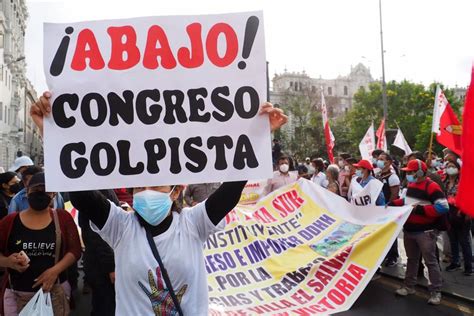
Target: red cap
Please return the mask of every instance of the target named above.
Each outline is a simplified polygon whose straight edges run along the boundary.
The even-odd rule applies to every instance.
[[[364,168],[368,170],[373,170],[373,165],[367,160],[361,160],[357,163],[352,165],[355,167],[358,168]]]
[[[418,171],[419,169],[420,164],[423,172],[427,172],[427,168],[426,163],[418,159],[414,159],[414,160],[409,161],[406,167],[405,168],[401,168],[402,171]]]

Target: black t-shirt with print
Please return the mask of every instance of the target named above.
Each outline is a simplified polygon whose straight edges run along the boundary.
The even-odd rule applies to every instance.
[[[46,228],[39,230],[32,230],[23,225],[21,221],[20,216],[16,216],[8,241],[8,249],[9,253],[18,253],[23,250],[30,259],[29,268],[22,273],[15,270],[9,269],[11,284],[14,290],[30,292],[35,292],[40,287],[33,289],[34,280],[40,276],[44,271],[54,266],[55,258],[55,254],[56,238],[54,220]],[[60,276],[60,281],[64,282],[66,278],[63,272]]]

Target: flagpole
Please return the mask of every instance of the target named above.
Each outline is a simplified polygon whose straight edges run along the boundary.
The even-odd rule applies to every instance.
[[[434,134],[431,130],[431,135],[430,140],[428,154],[428,160],[431,161],[432,155],[432,151],[434,136]]]

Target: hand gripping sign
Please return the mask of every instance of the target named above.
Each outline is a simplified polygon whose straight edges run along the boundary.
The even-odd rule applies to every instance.
[[[47,23],[44,27],[44,67],[48,85],[52,93],[52,114],[45,122],[45,162],[48,191],[61,191],[183,183],[195,183],[267,178],[271,176],[271,147],[268,117],[258,115],[260,105],[266,100],[266,69],[262,12],[248,12],[221,15],[147,17],[142,18],[60,24]]]

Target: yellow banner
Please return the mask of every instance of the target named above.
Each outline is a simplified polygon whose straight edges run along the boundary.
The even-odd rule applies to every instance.
[[[210,315],[255,315],[259,314],[288,315],[329,314],[348,310],[368,283],[399,233],[408,215],[409,207],[397,208],[354,205],[307,180],[301,180],[296,183],[272,193],[254,206],[239,206],[226,217],[227,224],[225,230],[217,233],[209,238],[206,244],[205,259],[209,282]]]

